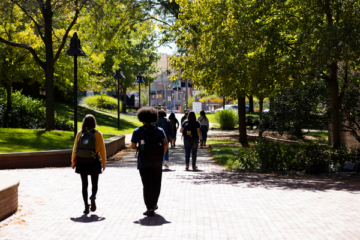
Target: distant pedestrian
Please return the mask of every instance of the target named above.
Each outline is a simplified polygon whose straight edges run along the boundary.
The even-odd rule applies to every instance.
[[[98,183],[99,175],[105,170],[106,164],[106,151],[104,142],[103,137],[100,131],[96,130],[96,120],[94,116],[88,113],[83,120],[82,125],[82,130],[77,133],[73,149],[72,156],[72,163],[71,168],[76,168],[75,172],[80,174],[82,183],[82,193],[85,206],[84,214],[89,214],[89,207],[91,206],[91,211],[96,211],[96,205],[95,201],[98,188]],[[91,202],[90,206],[87,199],[88,197],[88,175],[92,176],[91,177],[92,189],[92,194],[90,198]]]
[[[196,122],[196,116],[195,114],[192,110],[188,115],[187,120],[183,123],[181,128],[180,131],[183,135],[184,139],[185,151],[186,170],[189,170],[190,154],[192,154],[192,169],[197,171],[198,167],[196,165],[197,151],[199,142],[199,138],[202,142],[202,136],[200,130],[200,124],[197,120]]]
[[[200,118],[199,116],[198,120],[200,124],[200,128],[202,135],[202,139],[203,139],[200,143],[200,148],[204,147],[206,146],[207,134],[207,133],[209,129],[209,122],[208,118],[207,118],[204,110],[203,110],[201,111],[200,112]]]
[[[183,124],[183,123],[187,118],[188,114],[189,113],[185,112],[183,117],[181,119],[181,124]]]
[[[170,120],[166,118],[166,112],[162,109],[158,111],[158,117],[159,117],[155,125],[163,129],[166,135],[168,142],[174,142],[174,138],[173,127]],[[169,168],[169,149],[166,150],[164,157],[164,166],[167,168]]]
[[[171,113],[169,117],[170,122],[171,122],[174,135],[173,141],[171,141],[172,145],[171,143],[171,148],[175,148],[176,140],[177,129],[179,128],[179,122],[176,118],[175,114],[173,113]]]
[[[158,201],[161,189],[162,169],[162,164],[164,155],[168,147],[168,142],[164,131],[158,127],[151,124],[157,122],[158,112],[155,108],[149,107],[143,107],[137,111],[137,116],[139,120],[144,126],[134,129],[131,141],[132,143],[131,148],[138,151],[137,162],[137,166],[142,180],[144,201],[147,209],[143,214],[149,216],[154,216],[154,211],[158,209]]]

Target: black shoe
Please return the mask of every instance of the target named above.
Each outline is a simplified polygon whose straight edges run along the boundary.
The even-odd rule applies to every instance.
[[[85,210],[82,212],[85,214],[89,214],[90,211],[89,210],[90,205],[89,207],[89,205],[85,205]]]
[[[154,216],[154,210],[152,209],[150,209],[148,210],[142,214],[150,217]]]
[[[158,205],[157,204],[154,208],[154,211],[158,209]]]
[[[91,199],[91,206],[90,210],[93,212],[96,211],[97,208],[96,207],[95,199]]]

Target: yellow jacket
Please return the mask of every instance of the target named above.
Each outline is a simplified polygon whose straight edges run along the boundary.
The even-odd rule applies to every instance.
[[[106,151],[104,142],[102,133],[99,131],[97,131],[94,133],[96,141],[95,144],[96,149],[96,153],[100,153],[101,161],[101,163],[106,163]],[[75,157],[75,153],[77,145],[78,140],[81,135],[82,131],[79,131],[76,136],[72,154],[72,161],[71,159],[72,165]]]

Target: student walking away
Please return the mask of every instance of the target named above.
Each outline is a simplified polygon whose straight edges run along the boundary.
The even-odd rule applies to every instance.
[[[195,114],[192,110],[188,115],[188,116],[187,120],[183,123],[181,128],[180,131],[183,135],[184,139],[185,150],[186,170],[189,170],[190,154],[192,154],[192,169],[197,171],[198,167],[196,165],[197,152],[199,140],[199,137],[202,142],[202,136],[200,130],[200,124],[197,120],[196,122],[196,116]]]
[[[82,125],[82,130],[78,132],[75,141],[72,154],[72,163],[71,168],[76,168],[75,172],[80,174],[82,183],[82,193],[85,206],[84,214],[89,214],[89,209],[94,212],[96,209],[96,204],[95,202],[98,189],[98,183],[99,175],[105,170],[106,160],[106,151],[104,142],[103,137],[100,131],[96,130],[96,120],[94,116],[88,113],[83,120]],[[88,197],[88,175],[92,176],[91,177],[92,189],[92,195],[90,196],[91,204],[90,206],[87,199]]]
[[[189,113],[185,112],[183,117],[181,119],[181,124],[183,124],[183,123],[187,118],[188,114]]]
[[[168,143],[164,130],[151,124],[157,122],[158,112],[155,108],[149,107],[143,107],[137,111],[138,120],[143,123],[143,126],[135,129],[131,138],[132,146],[131,144],[132,149],[138,150],[137,161],[137,165],[143,184],[143,195],[145,204],[147,209],[143,214],[149,216],[154,216],[154,211],[159,208],[157,206],[161,188],[162,170],[162,164],[164,155],[168,147]]]
[[[175,114],[173,113],[171,113],[169,117],[169,119],[172,125],[172,130],[174,134],[174,138],[172,139],[175,141],[172,141],[171,148],[175,148],[176,140],[176,136],[177,130],[179,127],[179,122],[176,118]]]
[[[159,112],[158,110],[158,117],[159,117],[156,123],[156,126],[163,129],[169,142],[172,141],[170,142],[174,143],[174,138],[173,127],[169,119],[166,118],[166,113],[164,110],[160,110]],[[167,168],[169,168],[169,150],[167,149],[164,156],[164,166]]]
[[[200,111],[200,118],[199,116],[198,120],[200,124],[200,130],[202,135],[202,139],[203,139],[200,143],[200,148],[201,148],[206,146],[207,134],[207,133],[209,129],[209,121],[207,117],[206,116],[205,111],[201,110],[203,111]]]

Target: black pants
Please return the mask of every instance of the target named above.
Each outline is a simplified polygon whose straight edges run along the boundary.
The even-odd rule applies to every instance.
[[[145,168],[139,169],[143,185],[143,191],[144,201],[147,208],[148,209],[153,209],[157,204],[161,189],[162,170],[162,166],[157,167]]]
[[[88,184],[88,176],[89,175],[81,173],[83,174],[80,174],[82,182],[82,191],[83,199],[86,206],[88,203],[88,190],[87,192]],[[99,174],[91,174],[92,192],[91,199],[96,199],[96,194],[98,190],[98,184]]]

